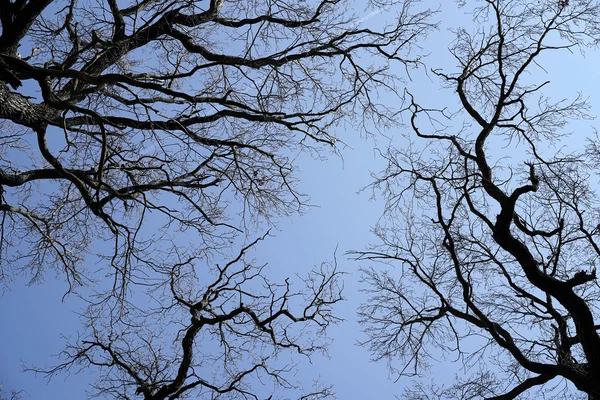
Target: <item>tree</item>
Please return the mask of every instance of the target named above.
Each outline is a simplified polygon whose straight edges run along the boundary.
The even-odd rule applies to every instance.
[[[586,100],[572,92],[573,99],[553,101],[546,92],[551,82],[539,80],[550,60],[549,54],[564,56],[566,52],[595,45],[600,37],[600,7],[596,1],[559,1],[481,0],[473,7],[474,29],[459,28],[450,51],[459,68],[432,69],[433,75],[455,94],[457,108],[434,109],[420,104],[410,92],[408,145],[398,148],[391,147],[383,154],[389,164],[372,185],[385,194],[387,207],[382,222],[374,229],[380,242],[355,257],[392,264],[393,270],[364,269],[364,279],[369,285],[369,299],[359,312],[368,336],[365,342],[376,359],[387,359],[400,376],[424,374],[431,361],[449,355],[462,361],[466,377],[458,377],[454,385],[429,384],[418,379],[402,398],[429,399],[600,398],[599,289],[596,270],[600,257],[600,200],[592,179],[598,171],[598,137],[591,135],[584,141],[580,128],[574,136],[567,131],[569,120],[588,118]]]
[[[84,314],[87,330],[74,341],[70,341],[60,356],[65,361],[51,368],[30,368],[34,372],[52,377],[64,372],[79,371],[91,367],[98,367],[98,377],[91,392],[94,397],[124,399],[140,396],[146,399],[208,398],[241,399],[273,398],[273,393],[261,387],[281,388],[283,392],[274,394],[290,398],[297,393],[299,399],[327,399],[332,395],[331,387],[317,381],[306,390],[296,381],[287,376],[296,366],[289,353],[308,356],[324,350],[327,343],[325,332],[329,325],[339,321],[332,313],[333,306],[343,298],[335,264],[324,263],[304,280],[304,288],[296,290],[288,278],[281,284],[271,281],[264,271],[265,266],[246,261],[245,255],[260,239],[241,249],[238,255],[223,265],[201,267],[202,256],[192,256],[184,260],[175,252],[164,255],[164,260],[153,259],[154,270],[170,278],[151,285],[153,290],[145,295],[137,294],[123,306],[108,308],[106,302],[95,304],[91,301]]]
[[[426,29],[425,14],[409,15],[410,2],[402,3],[396,23],[379,32],[359,28],[338,1],[324,1],[310,5],[269,2],[226,2],[221,0],[177,3],[146,1],[123,8],[115,2],[5,2],[2,16],[1,75],[6,83],[1,90],[3,129],[2,152],[2,263],[5,274],[19,267],[33,272],[35,278],[47,264],[60,269],[72,285],[84,280],[81,262],[90,242],[97,238],[114,241],[113,252],[108,254],[119,280],[117,287],[123,290],[129,279],[131,265],[147,235],[140,234],[151,214],[157,228],[193,230],[215,247],[243,228],[246,219],[267,219],[300,211],[306,203],[294,181],[292,160],[298,151],[317,151],[337,144],[333,128],[343,116],[386,117],[372,100],[380,84],[395,81],[387,71],[387,61],[412,62],[402,57],[414,37]],[[370,53],[381,61],[367,66],[359,60]],[[11,254],[18,240],[31,245]],[[225,209],[233,201],[237,207],[227,216]]]
[[[364,26],[347,3],[336,0],[310,2],[224,0],[184,1],[145,0],[140,2],[94,1],[5,0],[1,2],[0,71],[0,267],[2,283],[6,285],[15,274],[27,274],[35,283],[52,268],[68,283],[68,293],[75,293],[90,305],[84,314],[87,330],[65,348],[63,364],[42,370],[51,375],[69,368],[96,368],[101,371],[96,393],[104,397],[162,399],[186,396],[257,398],[251,380],[269,379],[275,387],[292,387],[284,373],[292,367],[277,357],[286,350],[307,355],[321,349],[324,330],[335,319],[330,309],[341,297],[335,265],[319,268],[306,278],[306,289],[295,291],[291,282],[272,283],[260,265],[245,258],[257,241],[244,242],[259,227],[263,233],[276,217],[302,212],[308,202],[297,187],[294,161],[299,152],[309,152],[317,157],[342,147],[334,129],[345,119],[366,130],[374,120],[379,126],[393,122],[393,109],[376,103],[378,90],[395,88],[399,78],[389,70],[391,62],[408,67],[419,65],[418,58],[408,59],[413,41],[430,29],[429,11],[413,11],[411,1],[375,1],[368,7],[385,7],[394,19],[378,31]],[[330,390],[317,388],[311,398],[327,395]],[[311,331],[310,341],[299,335]]]

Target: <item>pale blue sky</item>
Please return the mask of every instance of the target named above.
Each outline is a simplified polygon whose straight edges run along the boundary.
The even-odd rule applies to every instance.
[[[332,258],[336,246],[339,268],[349,273],[345,278],[345,302],[339,305],[335,314],[347,320],[329,331],[332,341],[330,359],[316,358],[300,372],[311,378],[321,374],[324,382],[333,383],[339,399],[393,398],[394,393],[400,395],[408,380],[403,379],[395,383],[389,379],[385,362],[370,363],[368,351],[355,345],[361,334],[355,315],[356,309],[364,297],[358,290],[358,268],[365,265],[347,259],[344,254],[347,250],[362,249],[375,239],[370,230],[381,214],[382,202],[370,200],[371,192],[358,195],[356,191],[370,183],[370,171],[379,171],[383,166],[373,150],[375,144],[372,139],[361,139],[348,125],[339,130],[339,135],[350,147],[341,150],[343,160],[332,154],[327,161],[313,160],[305,155],[298,158],[300,190],[309,195],[315,207],[305,215],[281,219],[271,238],[261,243],[253,255],[259,262],[267,262],[273,277],[305,272],[314,265]],[[6,388],[23,389],[28,393],[24,398],[38,399],[59,398],[66,400],[83,398],[89,376],[85,374],[59,377],[48,383],[42,377],[21,373],[21,362],[40,365],[53,363],[56,359],[47,358],[61,350],[62,335],[74,335],[78,326],[76,300],[72,296],[61,302],[66,287],[62,281],[49,276],[40,285],[26,286],[26,280],[16,280],[0,300],[0,313],[2,320],[0,331],[0,380]],[[546,67],[548,75],[539,69],[539,80],[553,80],[547,93],[557,98],[574,97],[579,90],[589,97],[593,106],[598,106],[598,55],[590,50],[585,57],[563,51],[562,54],[550,53]],[[452,91],[439,91],[439,79],[431,74],[427,76],[421,71],[412,71],[413,80],[407,84],[420,103],[435,106],[456,105]],[[429,67],[444,67],[453,72],[454,61],[448,54],[447,45],[452,35],[444,27],[422,44],[429,56],[424,60]],[[447,2],[437,18],[447,25],[467,20],[453,2]],[[441,366],[434,369],[436,380],[452,380],[457,371]],[[573,140],[580,141],[582,130],[589,134],[594,121],[585,121],[573,127],[578,130]],[[402,144],[398,130],[384,132],[397,146]],[[368,23],[375,23],[386,16],[384,12],[371,15]],[[379,136],[377,146],[386,147],[389,139]],[[390,95],[381,101],[396,102]],[[596,114],[599,107],[593,107],[591,113]]]

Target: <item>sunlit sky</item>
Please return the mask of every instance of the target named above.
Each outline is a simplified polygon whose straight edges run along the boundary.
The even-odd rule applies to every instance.
[[[263,263],[268,263],[270,274],[283,277],[305,272],[314,265],[326,260],[331,260],[336,252],[339,269],[348,273],[345,277],[345,302],[338,306],[336,314],[346,320],[329,331],[332,342],[328,357],[315,357],[311,363],[303,363],[300,372],[310,378],[320,376],[325,383],[332,383],[339,399],[393,398],[394,394],[401,396],[402,390],[411,381],[390,376],[385,362],[372,363],[367,350],[355,344],[363,337],[356,319],[356,309],[365,298],[360,289],[358,268],[368,264],[352,261],[344,254],[350,250],[362,250],[376,238],[369,232],[382,213],[382,201],[369,190],[362,193],[356,193],[371,182],[371,175],[384,167],[374,147],[386,148],[390,142],[399,147],[404,144],[401,130],[384,131],[385,137],[360,137],[349,124],[338,129],[338,135],[348,146],[339,148],[341,156],[331,154],[326,161],[315,160],[307,155],[298,157],[300,190],[309,195],[314,207],[304,215],[280,219],[271,237],[261,243],[252,256]],[[77,305],[75,298],[69,297],[61,302],[67,286],[52,275],[39,284],[26,286],[27,279],[17,279],[0,299],[0,313],[2,320],[0,331],[0,381],[6,389],[26,390],[25,399],[60,398],[66,400],[84,398],[87,385],[92,376],[85,374],[57,377],[49,382],[41,376],[21,372],[22,365],[48,365],[54,363],[63,343],[62,335],[74,335],[78,327]],[[590,98],[592,115],[600,110],[597,67],[600,61],[597,52],[589,51],[584,55],[564,51],[560,54],[551,53],[544,58],[546,72],[540,69],[534,79],[553,81],[546,93],[556,99],[574,97],[579,91]],[[440,30],[431,34],[428,40],[420,44],[428,56],[423,59],[428,68],[444,68],[452,72],[456,63],[446,50],[453,36],[448,29],[452,24],[468,23],[468,19],[453,1],[447,1],[436,18],[442,22]],[[411,72],[412,81],[407,81],[407,85],[419,103],[426,105],[456,107],[453,91],[440,91],[439,79],[421,69]],[[460,365],[441,360],[441,364],[432,370],[431,379],[451,381],[460,370]],[[595,121],[584,121],[573,126],[573,143],[580,143],[584,136],[591,133]],[[366,16],[364,23],[378,23],[387,17],[384,11]],[[385,94],[381,102],[397,102],[397,97]],[[504,156],[507,149],[497,149],[497,157]],[[432,7],[437,7],[437,2],[430,2]],[[404,75],[403,68],[397,72]]]

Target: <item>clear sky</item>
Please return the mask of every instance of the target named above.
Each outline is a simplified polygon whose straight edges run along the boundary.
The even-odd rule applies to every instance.
[[[311,365],[304,365],[308,377],[321,375],[324,382],[333,383],[339,399],[388,399],[400,393],[409,380],[392,381],[389,376],[384,362],[370,363],[368,351],[354,344],[362,335],[356,320],[356,310],[365,297],[360,290],[358,267],[367,265],[349,260],[344,254],[347,250],[360,250],[375,240],[369,229],[377,222],[382,210],[381,201],[371,199],[371,192],[357,194],[358,190],[370,183],[370,174],[383,168],[382,161],[377,157],[374,147],[386,148],[390,138],[398,147],[402,142],[398,131],[384,132],[389,138],[360,138],[350,125],[339,129],[339,136],[352,147],[341,149],[342,159],[332,154],[327,161],[314,160],[304,154],[298,158],[300,190],[309,195],[314,206],[306,215],[287,218],[278,221],[278,229],[272,232],[272,237],[261,243],[252,256],[258,260],[268,263],[270,274],[284,277],[305,271],[324,260],[331,260],[336,248],[339,268],[349,273],[345,278],[345,302],[337,307],[337,315],[347,320],[329,331],[332,341],[329,359],[316,357]],[[86,374],[59,377],[50,382],[31,373],[21,373],[22,363],[38,365],[52,364],[55,360],[49,357],[60,352],[64,335],[74,335],[78,328],[77,303],[73,296],[61,301],[66,288],[63,282],[49,275],[40,285],[26,286],[26,280],[16,280],[0,300],[0,359],[0,380],[7,389],[26,389],[25,399],[82,399],[90,376]],[[584,59],[580,54],[550,54],[546,72],[539,70],[540,80],[552,79],[548,95],[572,98],[579,91],[590,97],[593,115],[598,111],[598,58],[595,52],[589,50]],[[452,36],[447,29],[449,25],[468,20],[453,1],[447,1],[437,19],[443,22],[440,31],[434,33],[422,45],[429,55],[424,61],[430,67],[447,67],[451,72],[455,63],[449,55],[447,45]],[[407,84],[422,104],[456,106],[452,91],[440,91],[438,79],[421,71],[412,71],[413,81]],[[436,379],[452,381],[455,371],[441,368],[435,371]],[[369,23],[375,23],[386,18],[385,11],[368,17]],[[590,132],[591,121],[586,121],[574,128]],[[398,101],[389,95],[381,101]],[[431,2],[433,8],[438,2]]]

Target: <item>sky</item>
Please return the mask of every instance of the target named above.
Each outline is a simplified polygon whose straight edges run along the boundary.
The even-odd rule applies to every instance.
[[[376,240],[371,229],[381,215],[383,205],[380,197],[373,199],[370,191],[356,193],[371,182],[371,172],[377,172],[384,166],[373,147],[385,148],[389,141],[402,146],[401,132],[397,131],[385,132],[387,137],[362,138],[348,126],[339,134],[349,146],[341,150],[341,157],[333,155],[323,162],[304,155],[298,157],[300,190],[310,196],[313,207],[305,215],[282,218],[268,240],[261,243],[252,256],[267,264],[273,276],[305,272],[314,265],[333,258],[335,251],[340,269],[348,273],[344,280],[346,301],[338,306],[335,314],[346,320],[329,331],[332,342],[328,358],[318,356],[299,373],[310,376],[321,375],[323,381],[334,384],[338,399],[393,398],[394,394],[400,395],[410,380],[390,378],[385,362],[372,363],[368,351],[356,345],[362,336],[361,328],[356,321],[356,310],[363,300],[358,269],[369,265],[350,260],[345,254],[348,250],[360,250]],[[41,376],[20,372],[24,363],[31,365],[47,365],[56,360],[48,357],[60,353],[64,335],[73,335],[79,325],[76,300],[61,301],[66,288],[63,282],[49,275],[43,282],[28,287],[26,279],[17,279],[0,298],[0,355],[0,382],[8,389],[25,389],[24,399],[60,398],[66,400],[83,398],[90,375],[84,374],[58,377],[49,382]],[[564,58],[551,53],[546,72],[540,71],[540,79],[553,78],[547,94],[559,97],[572,97],[579,91],[590,98],[593,114],[600,104],[597,98],[599,56],[590,50],[586,55],[566,53]],[[448,4],[437,17],[442,23],[441,29],[431,34],[428,40],[422,43],[423,48],[432,49],[425,61],[429,67],[453,66],[454,62],[447,51],[447,44],[451,37],[447,25],[468,20],[459,9]],[[452,92],[439,90],[439,81],[431,74],[425,75],[422,70],[412,72],[413,80],[406,84],[421,102],[456,105]],[[440,366],[432,371],[436,379],[452,381],[455,373]],[[365,22],[376,23],[387,15],[383,12],[367,16]],[[590,133],[593,121],[585,121],[573,127]],[[397,101],[390,97],[382,101]]]

